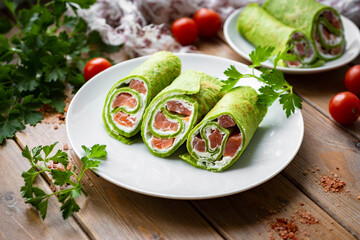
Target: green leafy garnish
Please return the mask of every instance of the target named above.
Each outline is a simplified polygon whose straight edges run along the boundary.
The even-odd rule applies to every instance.
[[[0,144],[4,142],[4,138],[12,138],[16,132],[24,129],[26,124],[35,125],[43,119],[43,115],[39,110],[46,104],[58,112],[64,112],[65,105],[64,101],[65,97],[64,91],[67,83],[71,84],[75,92],[85,81],[82,72],[86,62],[91,58],[101,56],[103,52],[113,52],[118,50],[120,46],[110,46],[103,43],[97,31],[87,34],[88,28],[86,23],[83,19],[64,15],[67,3],[75,11],[74,3],[78,4],[83,8],[87,8],[97,0],[60,0],[46,1],[45,5],[36,4],[29,8],[17,10],[17,4],[13,1],[2,0],[12,16],[11,19],[0,18],[0,33],[8,32],[14,25],[18,30],[16,34],[9,39],[0,34]]]
[[[294,56],[287,53],[288,49],[276,55],[273,59],[274,65],[274,69],[260,69],[263,73],[259,77],[255,75],[254,71],[256,67],[258,67],[272,56],[274,49],[272,46],[264,47],[259,46],[253,51],[249,55],[253,63],[253,64],[248,67],[252,70],[252,74],[242,74],[232,65],[223,72],[228,78],[223,82],[224,84],[221,91],[228,91],[242,78],[252,77],[264,83],[265,85],[259,88],[258,103],[270,107],[274,101],[280,98],[279,101],[283,108],[287,117],[288,117],[295,112],[295,108],[302,109],[302,101],[293,91],[293,87],[286,81],[282,72],[276,69],[277,64],[279,60],[294,60]]]
[[[24,184],[21,188],[22,197],[24,198],[26,203],[29,203],[35,207],[40,213],[43,219],[46,217],[48,201],[51,196],[58,195],[58,200],[62,203],[61,210],[63,218],[66,219],[71,216],[74,212],[78,212],[80,208],[74,199],[83,193],[87,195],[80,183],[85,172],[90,169],[94,170],[98,167],[102,159],[107,156],[106,146],[97,144],[89,148],[82,146],[86,154],[81,158],[82,166],[78,174],[70,169],[67,153],[59,149],[54,155],[50,156],[57,142],[51,145],[35,147],[30,151],[27,145],[22,152],[23,157],[27,158],[30,162],[31,167],[27,172],[23,172],[22,176],[24,180]],[[50,173],[55,183],[53,184],[64,189],[48,194],[41,189],[33,186],[34,181],[38,174],[44,173],[45,172]],[[50,161],[56,164],[60,164],[61,167],[53,168],[51,166]]]
[[[223,81],[224,85],[222,87],[221,91],[228,91],[236,85],[236,84],[244,75],[237,71],[235,67],[232,64],[229,68],[224,71],[224,74],[229,78],[225,81]]]
[[[271,46],[267,47],[263,47],[259,46],[249,54],[249,56],[253,64],[249,66],[249,67],[253,69],[260,66],[262,62],[264,62],[268,59],[269,59],[273,52],[275,48],[276,47]]]

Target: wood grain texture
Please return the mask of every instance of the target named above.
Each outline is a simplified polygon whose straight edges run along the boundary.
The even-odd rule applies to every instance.
[[[194,205],[200,210],[223,235],[227,239],[269,239],[272,237],[275,239],[281,239],[280,235],[270,227],[276,222],[276,218],[283,218],[293,220],[299,229],[294,235],[299,239],[355,239],[352,235],[345,230],[342,226],[337,223],[326,213],[282,176],[278,176],[267,182],[251,190],[235,195],[223,198],[209,200],[193,201]],[[308,225],[301,222],[299,212],[309,212],[312,217],[318,219],[318,223]]]
[[[138,194],[116,186],[97,176],[92,172],[87,172],[82,182],[84,188],[89,195],[88,197],[80,196],[77,201],[81,208],[80,212],[74,215],[90,237],[97,239],[115,239],[119,238],[136,239],[223,239],[192,206],[189,202],[173,200],[161,199]],[[53,129],[56,124],[39,124],[35,127],[28,127],[22,132],[16,134],[16,139],[22,148],[26,145],[33,147],[39,145],[43,145],[58,141],[60,147],[68,143],[65,131],[65,125],[59,125],[57,130]],[[81,162],[76,156],[70,148],[68,151],[76,165],[80,166]]]
[[[307,194],[314,201],[345,226],[349,230],[360,238],[360,199],[357,198],[360,196],[360,149],[356,147],[359,143],[357,139],[348,134],[337,126],[330,120],[305,103],[302,113],[304,117],[305,131],[303,142],[301,147],[295,158],[291,163],[283,172],[287,178],[291,180],[299,188]],[[346,185],[343,191],[339,193],[335,193],[325,192],[320,184],[320,180],[323,175],[335,177],[336,176],[341,180],[345,181]]]
[[[289,83],[293,85],[296,93],[307,102],[317,109],[319,111],[330,119],[332,119],[329,113],[328,109],[331,98],[340,92],[347,91],[344,84],[344,77],[346,72],[351,66],[345,66],[334,70],[324,73],[308,75],[296,75],[298,76],[291,75],[287,75],[285,76]],[[360,139],[360,121],[356,121],[355,123],[347,126],[343,126],[339,125],[338,126],[349,132],[353,135]],[[336,122],[332,120],[334,124],[338,124]]]
[[[43,221],[35,209],[29,204],[25,204],[24,200],[21,196],[20,192],[20,188],[23,184],[23,180],[21,177],[22,172],[26,171],[30,168],[30,164],[22,157],[20,147],[12,140],[6,140],[6,143],[0,147],[0,161],[1,165],[0,172],[0,239],[85,239],[89,239],[85,233],[74,219],[63,220],[60,211],[60,204],[55,197],[50,198],[48,205],[47,217]],[[37,185],[48,193],[52,192],[49,187],[42,177],[37,177],[35,181]]]

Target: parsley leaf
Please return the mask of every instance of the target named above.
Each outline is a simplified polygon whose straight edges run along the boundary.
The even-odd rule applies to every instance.
[[[46,217],[49,198],[54,195],[59,195],[58,200],[63,204],[60,208],[63,218],[66,219],[71,216],[74,212],[78,212],[80,209],[79,205],[76,203],[75,198],[79,197],[83,192],[87,197],[87,195],[80,182],[85,172],[90,169],[95,169],[101,162],[100,158],[104,158],[107,154],[105,145],[96,144],[89,148],[82,146],[85,152],[85,156],[81,158],[83,164],[79,173],[77,174],[67,168],[68,162],[68,154],[59,149],[53,156],[49,156],[58,142],[53,143],[53,144],[45,146],[37,146],[30,150],[27,145],[23,150],[22,155],[29,160],[31,167],[27,172],[23,172],[21,176],[24,178],[24,184],[20,189],[22,196],[25,200],[26,203],[29,203],[35,207],[41,214],[42,218]],[[47,194],[41,189],[33,186],[35,178],[41,173],[46,172],[51,174],[54,185],[63,187],[62,190]],[[55,163],[62,163],[65,169],[51,168],[48,161],[52,161]],[[75,178],[78,182],[73,182]]]
[[[75,202],[75,201],[72,197],[70,198],[64,202],[60,209],[62,213],[63,218],[66,219],[71,216],[74,212],[78,212],[80,209],[79,205]]]
[[[274,90],[272,87],[268,86],[262,86],[259,90],[260,94],[261,93],[258,97],[258,101],[259,103],[264,105],[268,107],[270,107],[273,103],[279,96],[280,94],[275,91]]]
[[[302,107],[302,100],[296,95],[292,92],[289,93],[280,95],[280,102],[283,106],[283,111],[284,109],[287,117],[288,117],[293,113],[295,112],[295,107],[301,109]]]
[[[243,77],[243,73],[242,75],[233,65],[230,65],[230,67],[224,71],[224,73],[228,78],[227,80],[223,81],[224,85],[222,86],[221,91],[228,91],[235,86],[238,81]]]
[[[261,74],[262,82],[270,86],[275,90],[279,90],[279,89],[283,88],[283,86],[287,84],[287,83],[282,72],[278,70],[274,69],[273,70],[265,72],[266,73]]]
[[[40,213],[43,219],[46,217],[47,212],[48,200],[49,198],[47,194],[41,189],[37,187],[32,187],[31,190],[34,195],[34,197],[30,197],[26,198],[25,202],[28,203],[29,203],[35,207]]]
[[[22,197],[26,198],[30,198],[32,195],[32,186],[35,178],[38,174],[35,170],[34,168],[30,168],[27,172],[23,172],[21,176],[23,177],[25,184],[25,185],[21,187],[21,189]]]
[[[51,172],[51,176],[52,174],[54,181],[55,179],[54,184],[57,185],[61,186],[67,183],[67,182],[71,175],[73,175],[71,171],[65,171],[56,169],[52,169]]]
[[[50,160],[51,160],[56,163],[60,163],[64,165],[66,167],[68,164],[68,157],[67,153],[62,151],[63,150],[58,150],[54,156],[47,158]]]
[[[285,51],[278,54],[274,57],[274,69],[268,69],[262,68],[259,70],[263,73],[259,76],[256,76],[254,72],[255,67],[259,66],[265,61],[271,57],[275,48],[271,46],[265,47],[258,46],[255,50],[250,53],[250,57],[253,63],[253,64],[248,67],[252,70],[252,74],[243,74],[237,71],[237,69],[232,65],[223,72],[229,78],[225,81],[221,91],[229,91],[241,78],[248,77],[254,78],[265,84],[265,85],[259,88],[258,103],[270,107],[279,97],[279,101],[283,108],[287,117],[288,117],[295,112],[295,108],[302,108],[301,100],[293,91],[293,87],[286,81],[282,72],[275,68],[279,60],[293,60],[294,56],[287,53],[289,49],[285,49]]]
[[[25,125],[22,122],[20,118],[20,114],[19,111],[14,110],[9,113],[9,114],[6,118],[0,115],[0,143],[2,143],[3,142],[5,138],[10,138],[14,137],[15,133],[18,131],[25,129]]]
[[[276,47],[270,46],[266,47],[265,45],[264,47],[258,46],[260,47],[256,47],[256,49],[252,51],[249,55],[252,62],[252,65],[248,66],[251,68],[259,67],[260,66],[262,62],[264,62],[268,59],[269,59],[273,52],[275,48]]]
[[[85,152],[86,156],[86,157],[91,158],[101,158],[106,156],[107,154],[106,150],[106,145],[104,145],[94,144],[90,149],[83,145],[81,146]]]
[[[81,8],[89,8],[96,0],[56,0],[48,1],[42,6],[39,2],[31,7],[16,11],[17,5],[13,0],[2,0],[12,15],[11,21],[0,17],[0,33],[8,31],[13,25],[17,27],[17,33],[10,39],[0,34],[0,145],[7,138],[12,138],[16,132],[24,129],[26,124],[35,125],[43,119],[42,113],[36,110],[48,104],[59,113],[64,111],[65,89],[68,83],[72,86],[75,93],[85,82],[82,71],[86,62],[94,55],[103,56],[103,52],[115,52],[122,46],[111,46],[103,43],[98,32],[88,33],[88,27],[85,21],[76,15],[77,8],[74,4],[78,4]],[[63,16],[68,6],[72,7],[76,17]],[[64,31],[58,31],[65,26],[69,28]]]

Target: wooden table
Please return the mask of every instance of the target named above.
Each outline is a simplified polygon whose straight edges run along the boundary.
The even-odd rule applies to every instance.
[[[333,95],[344,90],[343,77],[348,68],[355,64],[360,64],[360,56],[355,61],[341,68],[326,73],[310,75],[287,75],[286,79],[293,85],[296,92],[303,100],[303,113],[305,128],[305,133],[302,145],[297,155],[287,168],[266,183],[245,192],[230,196],[215,199],[192,201],[169,200],[142,195],[119,187],[97,176],[92,172],[88,172],[82,183],[89,196],[77,198],[82,211],[75,214],[67,220],[62,219],[59,209],[60,204],[55,197],[50,200],[47,219],[42,220],[39,215],[29,204],[25,204],[19,190],[23,182],[20,174],[29,168],[29,163],[21,155],[22,150],[26,145],[30,147],[49,144],[59,140],[58,148],[63,148],[68,142],[64,124],[60,125],[53,115],[34,127],[27,127],[24,131],[17,133],[14,139],[7,140],[0,148],[0,239],[190,239],[281,239],[279,232],[272,228],[275,222],[282,218],[291,220],[299,227],[295,235],[299,239],[355,239],[360,237],[360,120],[348,127],[339,126],[329,116],[328,103]],[[228,46],[221,35],[215,39],[198,41],[197,48],[203,53],[220,56],[247,63]],[[323,175],[335,177],[347,183],[344,190],[339,193],[325,192],[319,181]],[[50,192],[49,180],[42,176],[36,179],[38,185]],[[126,59],[125,53],[121,52],[112,56],[117,63]],[[67,151],[76,165],[80,166],[81,162],[70,148]]]

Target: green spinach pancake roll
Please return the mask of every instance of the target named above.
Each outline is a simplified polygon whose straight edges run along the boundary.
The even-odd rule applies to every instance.
[[[315,48],[321,58],[327,61],[335,59],[341,56],[345,49],[345,43],[344,30],[339,13],[333,8],[323,5],[314,0],[266,0],[263,6],[264,9],[276,18],[286,24],[305,33],[310,38],[314,41]]]
[[[181,63],[178,57],[169,52],[162,51],[154,54],[142,64],[136,68],[127,76],[115,83],[107,95],[103,111],[103,121],[106,129],[109,135],[122,142],[128,144],[132,143],[140,136],[136,134],[140,131],[142,117],[146,108],[152,99],[163,89],[170,84],[181,73]]]
[[[195,125],[219,100],[224,94],[220,91],[223,84],[221,81],[201,72],[193,70],[187,70],[180,75],[174,82],[162,91],[154,98],[145,112],[141,129],[142,138],[151,153],[156,156],[163,157],[169,156],[179,148],[186,139],[189,132]]]
[[[222,171],[230,167],[240,156],[248,145],[254,134],[267,112],[267,107],[257,103],[257,92],[253,88],[246,86],[242,86],[231,89],[190,133],[187,140],[187,149],[190,154],[179,155],[182,159],[196,167],[216,172]]]
[[[253,3],[248,5],[243,9],[238,18],[237,26],[239,33],[251,43],[256,46],[275,46],[274,54],[278,54],[279,52],[283,52],[288,48],[288,53],[296,56],[296,61],[286,61],[280,60],[278,64],[279,66],[288,67],[311,67],[316,64],[317,65],[320,63],[314,63],[317,58],[316,52],[312,43],[312,42],[304,33],[286,25],[279,21],[269,14],[256,3]]]

